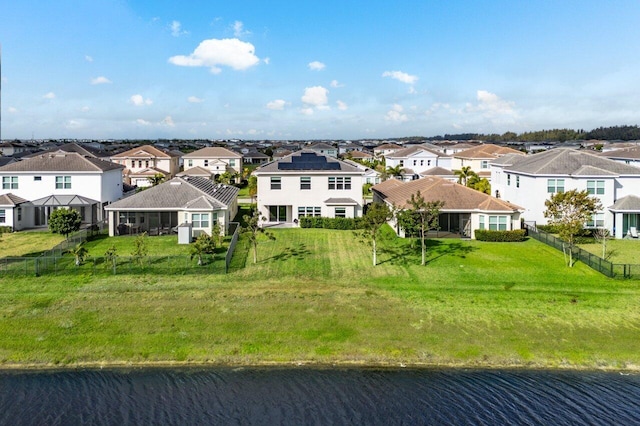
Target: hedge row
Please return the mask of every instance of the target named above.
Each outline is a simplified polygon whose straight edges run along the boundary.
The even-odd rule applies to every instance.
[[[5,233],[11,233],[12,231],[12,227],[10,226],[0,226],[0,234]]]
[[[520,242],[525,240],[525,235],[526,231],[523,229],[506,231],[488,230],[483,230],[477,229],[475,233],[476,240],[480,241],[495,242]]]
[[[301,228],[319,228],[343,230],[354,230],[363,228],[363,218],[343,218],[339,217],[335,218],[321,217],[299,217],[299,224]]]

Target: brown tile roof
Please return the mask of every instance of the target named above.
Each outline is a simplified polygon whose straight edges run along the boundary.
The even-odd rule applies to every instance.
[[[456,158],[475,159],[492,159],[509,154],[516,154],[525,155],[523,152],[507,147],[500,146],[492,144],[484,144],[457,153],[452,156]]]
[[[14,206],[18,205],[22,203],[28,202],[29,201],[11,193],[6,193],[8,194],[1,194],[0,197],[0,206]]]
[[[206,147],[199,150],[183,155],[183,158],[238,158],[242,158],[242,155],[223,147]]]
[[[499,211],[512,212],[523,209],[518,206],[456,183],[438,177],[433,176],[407,182],[388,180],[371,188],[376,192],[387,202],[399,208],[408,208],[411,196],[419,191],[426,202],[438,201],[444,201],[443,212],[460,211]]]
[[[178,155],[174,153],[167,151],[162,150],[150,145],[144,145],[142,146],[136,147],[118,154],[112,156],[112,158],[116,158],[120,159],[127,158],[169,158],[178,157]]]

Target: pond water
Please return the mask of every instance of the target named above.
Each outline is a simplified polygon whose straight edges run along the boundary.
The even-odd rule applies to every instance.
[[[301,369],[217,368],[213,369],[178,369],[86,370],[35,372],[0,372],[0,425],[55,425],[100,424],[108,425],[149,424],[262,424],[321,425],[350,424],[391,425],[462,424],[485,425],[505,424],[532,425],[629,425],[640,424],[640,374],[589,372],[440,369]]]

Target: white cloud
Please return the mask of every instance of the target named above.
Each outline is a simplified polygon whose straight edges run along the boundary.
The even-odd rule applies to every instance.
[[[152,124],[148,121],[140,118],[136,120],[136,123],[141,125],[148,126]]]
[[[271,64],[270,63],[270,59],[269,57],[265,57],[263,60],[263,62],[267,65]]]
[[[187,99],[188,102],[191,103],[202,103],[204,100],[201,98],[194,96],[189,96]]]
[[[55,93],[53,92],[48,92],[47,94],[43,95],[43,98],[46,99],[55,99],[56,97]]]
[[[338,109],[343,111],[348,109],[348,108],[347,104],[342,101],[339,100],[336,102],[338,106]]]
[[[18,112],[17,108],[13,107],[9,107],[8,110],[9,113],[16,113]]]
[[[328,104],[328,90],[321,86],[315,86],[306,88],[304,94],[301,99],[303,103],[320,108]]]
[[[161,124],[171,127],[175,127],[174,121],[173,120],[171,116],[166,116],[161,122]]]
[[[251,34],[251,32],[244,29],[244,24],[240,21],[235,21],[233,25],[234,36],[237,38],[240,38]]]
[[[88,106],[84,106],[81,108],[81,112],[88,112],[92,109]]]
[[[93,62],[93,58],[91,56],[87,55],[85,55],[85,61],[89,62]]]
[[[188,34],[188,32],[182,29],[181,25],[182,24],[178,21],[173,20],[170,26],[172,36],[177,37]]]
[[[104,84],[108,84],[113,82],[109,80],[109,79],[103,76],[99,76],[99,77],[94,78],[91,80],[91,84],[93,85]]]
[[[80,129],[84,127],[84,125],[83,121],[71,119],[64,124],[64,127],[71,130],[75,130]]]
[[[286,101],[285,101],[281,99],[277,99],[266,104],[267,109],[274,110],[283,110],[286,105]]]
[[[317,61],[313,61],[308,64],[308,66],[310,70],[319,71],[323,70],[326,66],[324,63]]]
[[[150,105],[154,102],[153,101],[149,99],[145,99],[142,95],[138,94],[137,94],[130,96],[130,102],[136,106]]]
[[[486,117],[505,116],[515,116],[516,114],[514,109],[515,103],[511,101],[504,100],[495,94],[484,90],[478,90],[477,95],[478,105],[467,104],[465,110],[468,112],[482,112]]]
[[[389,77],[404,83],[413,85],[418,80],[418,76],[410,75],[401,71],[386,71],[381,75],[384,77]]]
[[[334,88],[344,87],[344,84],[339,83],[338,81],[334,79],[334,80],[331,81],[330,84],[331,87]]]
[[[196,49],[188,56],[180,55],[169,58],[169,62],[175,65],[198,67],[200,66],[209,67],[212,73],[217,74],[221,72],[220,66],[228,66],[235,70],[245,70],[259,63],[259,58],[254,54],[255,50],[254,46],[250,43],[241,41],[236,38],[232,39],[210,39],[202,41]]]
[[[313,115],[314,113],[314,112],[313,108],[309,107],[305,107],[300,109],[301,113],[305,115]]]
[[[403,113],[404,109],[401,105],[397,104],[394,104],[391,110],[388,111],[385,117],[386,120],[395,122],[399,123],[408,121],[408,119],[407,115]]]

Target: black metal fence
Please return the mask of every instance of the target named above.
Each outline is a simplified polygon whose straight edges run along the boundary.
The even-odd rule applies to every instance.
[[[574,245],[570,248],[573,259],[577,259],[593,269],[611,278],[640,278],[640,265],[628,264],[614,264],[594,254]],[[527,231],[527,235],[561,251],[568,250],[567,243],[553,235],[539,229],[534,224],[524,223],[524,227]]]
[[[10,257],[0,258],[0,276],[29,276],[79,274],[158,274],[162,275],[203,274],[220,274],[227,273],[239,238],[240,228],[238,223],[232,222],[229,229],[234,231],[228,247],[223,257],[220,253],[213,255],[202,255],[202,264],[198,265],[198,258],[187,255],[155,256],[118,256],[110,258],[103,256],[89,256],[76,264],[76,257],[68,251],[83,242],[90,237],[104,232],[104,224],[96,225],[80,231],[50,250],[37,257]]]

